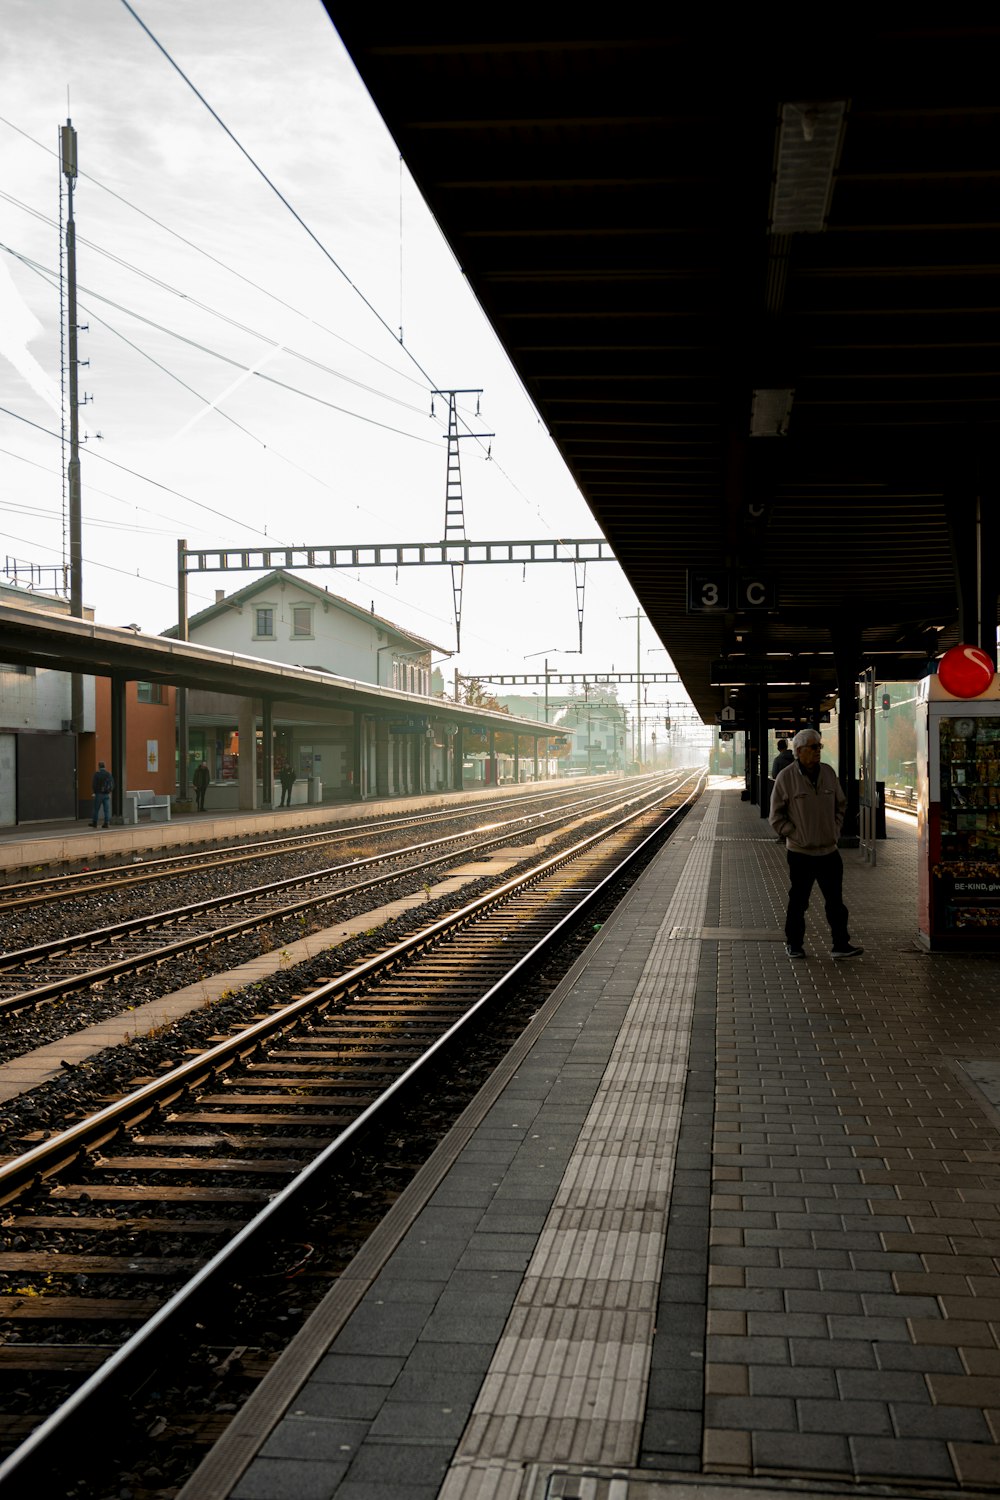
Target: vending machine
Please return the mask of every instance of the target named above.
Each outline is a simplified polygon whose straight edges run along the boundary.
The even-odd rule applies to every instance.
[[[917,723],[919,878],[919,939],[930,950],[1000,950],[1000,680],[987,656],[976,648],[960,646],[943,656],[937,674],[923,679],[918,690]]]

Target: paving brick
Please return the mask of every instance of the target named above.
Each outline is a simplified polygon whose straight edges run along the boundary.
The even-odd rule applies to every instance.
[[[909,1478],[953,1480],[954,1472],[946,1444],[942,1442],[909,1438],[903,1439],[858,1436],[849,1440],[858,1477],[872,1478]]]
[[[706,1355],[709,1360],[716,1363],[770,1364],[786,1364],[789,1359],[789,1347],[786,1340],[778,1338],[710,1336],[706,1340]]]
[[[922,1372],[912,1371],[877,1370],[849,1370],[838,1372],[836,1378],[839,1391],[844,1398],[865,1401],[923,1403],[926,1409],[930,1404],[930,1395]]]
[[[896,1434],[900,1437],[935,1438],[947,1441],[991,1442],[991,1432],[981,1410],[967,1406],[953,1406],[901,1403],[893,1402],[890,1407]]]
[[[779,1431],[794,1431],[797,1427],[795,1403],[790,1397],[767,1396],[720,1396],[706,1397],[705,1410],[706,1424],[714,1428],[728,1428]]]
[[[836,1368],[874,1368],[876,1363],[873,1345],[860,1339],[855,1340],[808,1338],[796,1338],[789,1341],[789,1351],[792,1364],[806,1366],[821,1365]],[[765,1362],[749,1357],[747,1363],[760,1363]]]
[[[668,1412],[648,1411],[644,1422],[641,1442],[643,1450],[670,1456],[678,1453],[701,1454],[703,1425],[701,1413],[674,1410]]]
[[[704,1380],[704,1391],[706,1395],[749,1395],[749,1373],[747,1367],[742,1365],[709,1364],[705,1365]]]
[[[865,1314],[871,1317],[889,1316],[894,1317],[934,1319],[941,1317],[941,1310],[936,1299],[932,1297],[908,1296],[891,1293],[864,1293],[862,1299]]]
[[[928,1385],[934,1402],[943,1405],[960,1405],[995,1408],[1000,1406],[1000,1378],[981,1376],[963,1376],[932,1373],[928,1375]]]
[[[835,1399],[838,1394],[835,1372],[828,1367],[776,1366],[752,1365],[748,1369],[750,1394],[763,1397],[768,1395]]]
[[[708,1303],[710,1309],[735,1310],[743,1312],[774,1311],[781,1312],[784,1306],[782,1292],[777,1287],[747,1286],[722,1286],[709,1288]]]
[[[982,1487],[996,1491],[1000,1486],[1000,1447],[957,1442],[950,1444],[950,1453],[959,1483],[966,1486]]]
[[[704,1383],[701,1371],[661,1367],[651,1369],[647,1392],[647,1409],[671,1409],[691,1411],[701,1411],[704,1395]]]
[[[915,1370],[927,1373],[960,1374],[964,1371],[963,1359],[958,1350],[948,1347],[917,1346],[901,1343],[882,1343],[876,1342],[873,1347],[879,1368],[886,1370]]]
[[[840,1433],[846,1435],[862,1433],[891,1436],[893,1431],[888,1408],[884,1402],[855,1399],[826,1400],[802,1399],[796,1403],[799,1422],[802,1432]]]
[[[945,1317],[952,1319],[980,1320],[1000,1323],[1000,1296],[981,1297],[943,1295],[941,1299],[941,1307]],[[1000,1278],[998,1278],[998,1288],[1000,1288]]]
[[[915,1344],[932,1344],[962,1346],[996,1347],[988,1324],[959,1319],[937,1319],[917,1318],[908,1320],[912,1339]]]
[[[744,1472],[749,1470],[752,1460],[751,1438],[748,1433],[729,1430],[722,1431],[706,1428],[703,1434],[702,1461],[706,1471]]]
[[[960,1356],[962,1364],[968,1374],[973,1375],[1000,1376],[1000,1349],[993,1350],[967,1347],[961,1350]]]
[[[849,1292],[825,1291],[817,1289],[802,1289],[792,1286],[785,1293],[785,1306],[790,1313],[813,1313],[825,1315],[840,1314],[860,1314],[862,1310],[862,1301],[859,1295]]]
[[[848,1440],[840,1436],[794,1433],[759,1432],[753,1434],[753,1452],[755,1468],[764,1473],[770,1470],[788,1470],[817,1474],[844,1475],[852,1472],[852,1463]]]
[[[893,1281],[897,1291],[903,1295],[938,1296],[948,1294],[958,1296],[969,1295],[970,1283],[968,1278],[960,1275],[934,1274],[915,1272],[893,1272]]]

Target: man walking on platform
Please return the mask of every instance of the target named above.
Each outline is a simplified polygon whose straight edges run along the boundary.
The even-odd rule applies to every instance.
[[[833,958],[842,959],[860,955],[864,949],[851,943],[848,928],[848,912],[842,898],[843,864],[837,845],[847,805],[845,794],[831,766],[821,763],[822,738],[815,729],[805,729],[794,737],[791,747],[796,760],[778,773],[772,793],[769,822],[786,846],[790,883],[785,925],[786,953],[790,959],[804,958],[805,916],[814,882],[818,882],[824,898],[826,917],[831,929]]]

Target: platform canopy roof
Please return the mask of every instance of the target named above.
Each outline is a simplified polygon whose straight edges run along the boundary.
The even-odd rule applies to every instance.
[[[868,661],[883,679],[923,675],[928,658],[973,631],[982,596],[981,639],[993,640],[997,425],[1000,397],[1000,26],[894,8],[898,23],[868,12],[806,7],[778,14],[699,7],[384,7],[330,0],[325,5],[472,286],[700,712],[712,720],[724,702],[721,684],[770,680],[773,715],[806,709],[834,691],[834,651],[849,674]],[[984,568],[975,573],[976,513],[982,505]]]

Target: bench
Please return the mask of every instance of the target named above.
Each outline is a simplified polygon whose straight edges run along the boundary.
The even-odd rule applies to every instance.
[[[141,816],[148,816],[151,821],[169,821],[171,813],[170,798],[165,794],[157,794],[149,789],[124,792],[124,807],[125,819],[127,823],[137,824]]]

